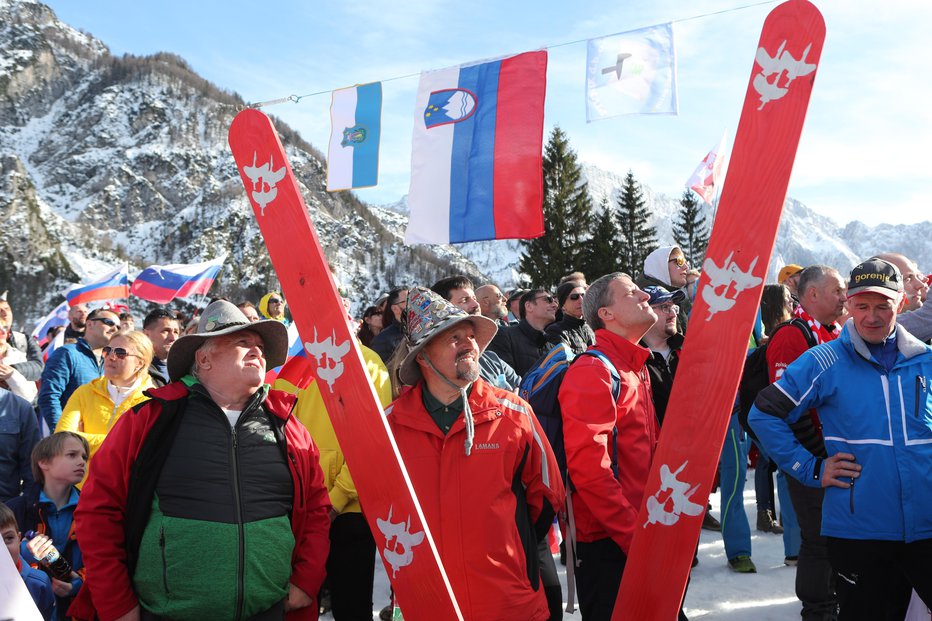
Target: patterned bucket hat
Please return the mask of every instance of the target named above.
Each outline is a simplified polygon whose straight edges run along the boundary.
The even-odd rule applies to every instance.
[[[405,334],[405,341],[408,351],[399,368],[399,377],[404,384],[413,385],[422,377],[416,358],[418,354],[435,336],[463,321],[469,321],[473,323],[476,339],[480,352],[484,351],[496,333],[498,328],[493,321],[481,315],[470,315],[430,290],[420,287],[414,287],[409,290],[406,307],[403,317],[402,328]]]

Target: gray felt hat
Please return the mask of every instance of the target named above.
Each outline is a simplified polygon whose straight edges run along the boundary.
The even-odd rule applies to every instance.
[[[202,314],[198,322],[196,333],[184,336],[175,341],[168,352],[167,368],[171,381],[176,381],[190,372],[196,350],[210,338],[233,333],[245,329],[258,333],[264,342],[267,368],[273,368],[284,364],[288,350],[288,338],[287,329],[283,323],[276,320],[266,320],[250,322],[240,310],[230,302],[223,300],[217,300],[208,305]]]

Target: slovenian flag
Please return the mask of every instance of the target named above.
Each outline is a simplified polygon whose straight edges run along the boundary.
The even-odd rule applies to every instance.
[[[328,152],[328,166],[327,191],[334,191],[377,186],[380,132],[380,119],[382,99],[381,83],[371,83],[333,91],[331,109],[331,124],[332,128]]]
[[[417,95],[412,147],[411,179],[408,199],[410,217],[405,243],[458,243],[480,240],[540,237],[544,231],[542,205],[543,197],[542,150],[547,51],[537,51],[493,61],[422,73]]]
[[[156,303],[165,304],[176,298],[182,298],[197,294],[206,295],[221,269],[226,255],[207,262],[194,264],[154,265],[147,267],[137,276],[132,285],[131,291],[134,296]]]
[[[64,326],[69,323],[68,316],[68,312],[69,306],[67,301],[61,303],[47,315],[40,320],[33,331],[31,336],[36,339],[40,346],[44,345],[47,341],[47,333],[49,329],[59,326]]]
[[[127,298],[129,294],[128,277],[128,269],[126,263],[90,283],[73,285],[63,293],[69,306],[96,301],[103,301],[123,298]]]

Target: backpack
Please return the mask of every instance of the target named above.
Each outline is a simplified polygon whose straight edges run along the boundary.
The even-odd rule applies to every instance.
[[[738,390],[738,416],[740,425],[751,438],[758,442],[757,437],[748,424],[748,415],[759,392],[771,384],[766,354],[769,341],[751,352],[746,358]],[[802,331],[809,348],[814,347],[817,342],[807,323],[798,317],[793,317],[792,319],[777,326],[770,337],[771,339],[783,328],[791,325]]]
[[[602,361],[610,372],[612,383],[611,390],[614,399],[617,403],[621,389],[621,379],[614,366],[605,354],[595,349],[591,349],[576,356],[564,342],[555,345],[539,360],[530,369],[524,376],[519,387],[519,396],[529,403],[550,443],[564,481],[568,481],[567,465],[563,432],[563,418],[558,398],[558,394],[567,370],[574,361],[586,356],[595,357]],[[612,445],[613,449],[611,458],[612,470],[617,479],[618,473],[617,447],[614,441],[617,435],[617,428],[613,427],[612,436]]]

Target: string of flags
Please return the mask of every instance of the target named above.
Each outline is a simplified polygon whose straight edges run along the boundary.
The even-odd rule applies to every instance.
[[[531,238],[543,235],[542,180],[543,113],[546,85],[547,49],[421,73],[416,97],[408,200],[410,215],[405,243],[455,243],[495,239]],[[587,123],[623,115],[678,115],[674,31],[672,22],[587,40],[586,98]],[[381,81],[331,91],[331,131],[328,152],[327,190],[332,192],[377,186],[378,178],[382,96]],[[712,154],[724,151],[721,144],[693,175],[699,175],[705,163],[712,167],[701,182],[687,182],[709,203],[720,185],[723,161]],[[777,0],[765,1],[679,20],[684,21],[771,3]],[[257,107],[304,98],[293,96],[253,105]]]

